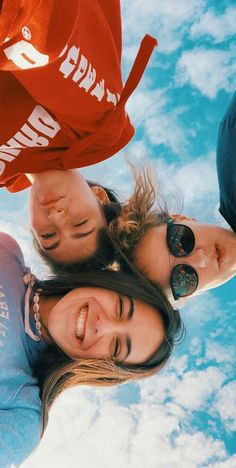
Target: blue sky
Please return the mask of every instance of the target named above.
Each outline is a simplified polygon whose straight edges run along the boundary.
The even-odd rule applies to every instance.
[[[236,467],[236,425],[235,318],[236,300],[235,296],[236,278],[226,285],[190,301],[182,310],[187,330],[186,340],[177,350],[168,367],[155,377],[135,384],[112,389],[95,391],[89,388],[73,389],[65,393],[54,406],[44,439],[32,458],[22,466],[26,468],[42,467],[50,459],[51,467],[82,466],[86,468],[129,468],[196,468],[200,467],[231,468]],[[159,39],[159,48],[154,54],[140,86],[128,103],[127,108],[137,129],[135,138],[123,152],[106,162],[83,171],[87,176],[118,189],[127,197],[132,188],[132,180],[122,155],[128,155],[137,165],[149,159],[172,209],[176,212],[176,197],[183,200],[183,212],[204,221],[226,225],[218,213],[218,191],[215,164],[217,128],[236,85],[235,39],[236,1],[190,0],[122,0],[124,39],[123,70],[126,77],[131,66],[140,41],[145,33],[150,33]],[[32,252],[27,223],[27,192],[13,196],[2,191],[0,200],[1,226],[19,239],[27,259],[38,274],[44,269]]]

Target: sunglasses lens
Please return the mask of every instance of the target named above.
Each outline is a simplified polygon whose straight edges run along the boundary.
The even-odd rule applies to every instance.
[[[196,271],[191,266],[187,265],[176,265],[172,271],[171,280],[171,286],[173,295],[175,300],[179,299],[180,297],[184,297],[190,295],[197,289],[198,283],[198,276]]]
[[[192,231],[188,226],[172,224],[168,226],[167,239],[168,247],[173,256],[178,257],[183,257],[189,255],[193,251],[195,243],[195,239],[194,235]]]

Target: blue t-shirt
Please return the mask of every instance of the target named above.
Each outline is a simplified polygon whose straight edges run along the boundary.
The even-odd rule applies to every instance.
[[[236,93],[235,93],[226,112],[224,117],[221,122],[219,129],[217,152],[217,167],[220,192],[220,206],[219,210],[233,230],[236,231]]]
[[[0,233],[0,468],[10,467],[12,463],[17,466],[25,460],[40,441],[41,421],[41,401],[39,395],[39,388],[37,380],[33,375],[32,368],[35,362],[46,347],[43,341],[35,342],[25,333],[24,324],[24,312],[26,287],[22,279],[26,271],[22,252],[14,239],[5,233]],[[30,320],[31,327],[35,327],[33,316]]]

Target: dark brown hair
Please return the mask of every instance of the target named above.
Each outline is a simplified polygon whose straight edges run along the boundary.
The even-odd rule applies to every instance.
[[[166,297],[156,285],[141,278],[119,272],[109,271],[99,271],[58,278],[54,278],[44,281],[37,281],[35,288],[41,287],[43,296],[64,295],[73,289],[87,286],[104,288],[141,301],[155,308],[157,312],[161,316],[164,328],[165,338],[155,354],[146,362],[139,365],[127,365],[115,363],[110,359],[82,359],[72,360],[61,351],[54,343],[36,364],[34,371],[38,378],[41,391],[43,419],[43,430],[47,423],[48,411],[57,396],[65,389],[77,384],[92,385],[112,385],[146,377],[153,374],[162,368],[168,360],[173,350],[174,344],[182,338],[184,329],[179,312],[173,309]]]

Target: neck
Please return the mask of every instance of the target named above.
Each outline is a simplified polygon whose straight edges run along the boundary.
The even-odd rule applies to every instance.
[[[50,314],[50,312],[55,305],[61,298],[61,296],[44,296],[40,294],[39,301],[39,308],[40,320],[42,327],[42,336],[46,342],[50,343],[51,342],[47,332],[48,328],[48,322]],[[30,313],[34,316],[33,305],[33,300],[30,309]]]
[[[33,184],[34,181],[36,177],[36,174],[30,173],[25,173],[25,175],[32,184]]]

